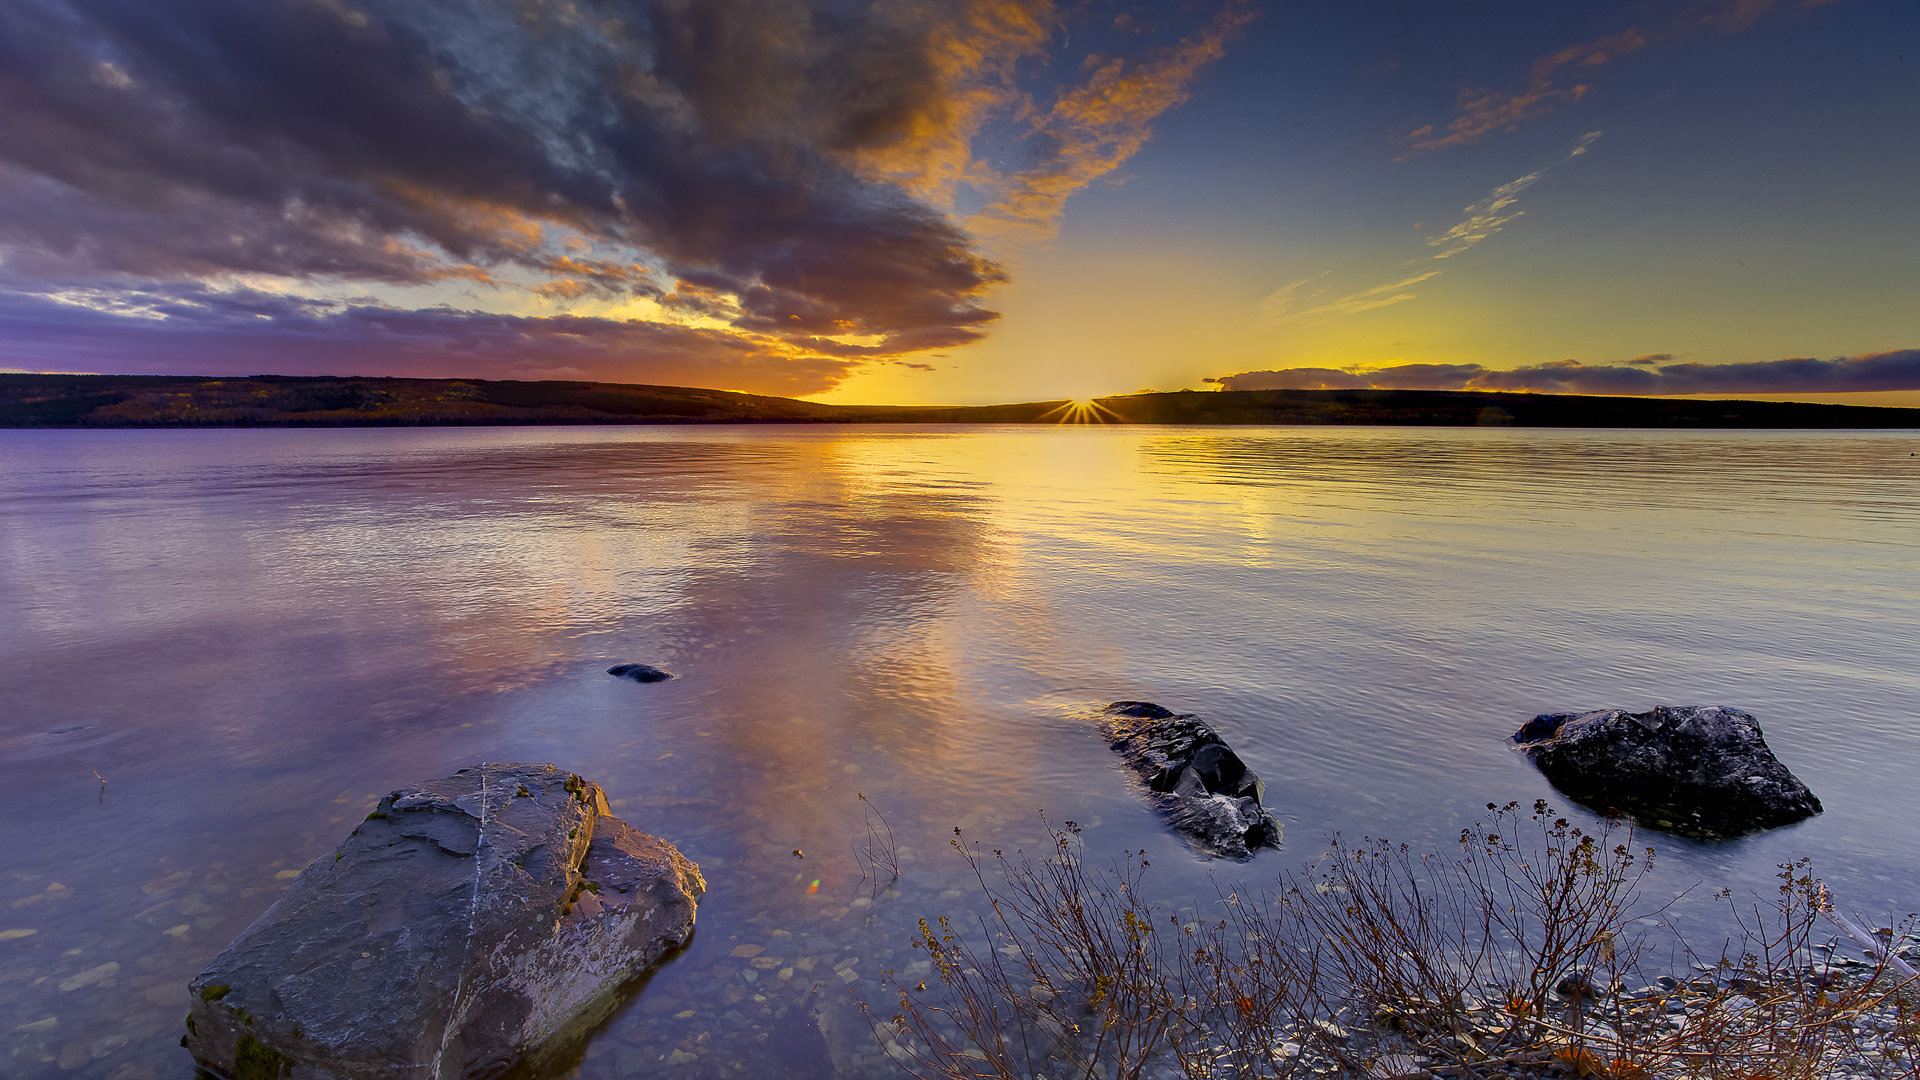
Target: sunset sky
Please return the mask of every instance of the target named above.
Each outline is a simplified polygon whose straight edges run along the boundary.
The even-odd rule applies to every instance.
[[[884,0],[9,0],[0,6],[0,370],[568,378],[713,387],[851,402],[988,402],[1175,389],[1373,386],[1741,396],[1920,404],[1920,12],[1913,0],[1641,0],[1621,3]]]

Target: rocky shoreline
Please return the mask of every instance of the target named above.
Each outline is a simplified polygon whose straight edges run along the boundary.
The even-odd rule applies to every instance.
[[[1765,1038],[1768,1030],[1788,1040],[1801,1038],[1804,1023],[1832,1023],[1833,1017],[1807,1007],[1806,988],[1825,991],[1831,1001],[1869,1002],[1862,1008],[1840,1008],[1849,1037],[1823,1039],[1800,1075],[1831,1080],[1892,1080],[1920,1075],[1920,1031],[1913,1028],[1920,986],[1882,961],[1846,954],[1829,944],[1819,949],[1828,957],[1775,982],[1759,982],[1714,964],[1696,964],[1685,979],[1664,975],[1644,985],[1597,995],[1572,986],[1556,994],[1562,1008],[1561,1037],[1551,1045],[1493,1054],[1474,1040],[1497,1036],[1511,1016],[1493,997],[1470,1002],[1464,1012],[1476,1022],[1457,1034],[1421,1029],[1417,1011],[1381,1007],[1362,1022],[1350,1018],[1293,1028],[1272,1048],[1298,1073],[1337,1080],[1564,1080],[1567,1076],[1644,1080],[1675,1074],[1637,1064],[1658,1055],[1700,1057],[1713,1049],[1687,1049],[1677,1041],[1702,1030],[1716,1035],[1723,1050],[1734,1038]],[[1920,965],[1920,939],[1908,938],[1893,949],[1900,962]],[[1165,1068],[1155,1080],[1179,1080],[1179,1071]]]
[[[938,963],[861,941],[882,895],[849,898],[810,930],[768,924],[738,928],[668,992],[641,995],[617,1044],[580,1038],[623,1000],[617,992],[689,941],[702,872],[669,845],[618,820],[597,785],[550,765],[487,765],[390,793],[338,851],[307,867],[288,894],[195,978],[186,1046],[216,1076],[283,1075],[341,1080],[408,1075],[430,1080],[511,1069],[576,1067],[607,1054],[620,1076],[670,1070],[693,1078],[759,1061],[775,1076],[792,1056],[831,1064],[836,1076],[891,1076],[917,1052],[908,1038],[862,1018],[854,1003],[884,999],[888,987],[924,995]],[[1722,963],[1632,986],[1596,988],[1580,976],[1556,988],[1551,1015],[1536,1012],[1527,1023],[1553,1036],[1508,1046],[1518,1015],[1489,982],[1485,999],[1457,999],[1445,1010],[1415,1001],[1369,998],[1281,1032],[1266,1050],[1275,1075],[1391,1080],[1543,1080],[1568,1076],[1647,1080],[1667,1074],[1629,1069],[1640,1058],[1695,1054],[1680,1044],[1708,1029],[1752,1039],[1771,1024],[1784,1038],[1808,1022],[1848,1033],[1820,1043],[1820,1075],[1855,1080],[1920,1077],[1910,1002],[1882,994],[1896,973],[1828,946],[1819,964],[1760,978]],[[1266,785],[1204,721],[1148,702],[1119,701],[1099,710],[1099,726],[1172,826],[1205,854],[1240,859],[1280,841],[1279,825],[1262,804]],[[1715,707],[1657,707],[1649,712],[1543,713],[1513,737],[1551,778],[1568,772],[1550,753],[1567,746],[1594,748],[1732,730],[1767,758],[1737,760],[1742,776],[1777,769],[1787,795],[1798,781],[1772,758],[1749,715]],[[1806,1013],[1806,987],[1856,1004],[1843,1024]],[[672,677],[655,667],[623,663],[607,673],[645,683]],[[1893,965],[1920,960],[1920,942],[1895,942]],[[1737,835],[1742,823],[1727,817],[1713,826]],[[1179,1075],[1169,1064],[1148,1070],[1160,1080]],[[948,888],[939,898],[963,901],[966,890]]]

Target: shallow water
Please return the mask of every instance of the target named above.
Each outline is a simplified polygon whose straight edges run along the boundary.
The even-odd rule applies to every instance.
[[[1033,848],[1047,821],[1077,820],[1097,859],[1144,849],[1155,889],[1172,904],[1310,861],[1332,831],[1442,846],[1487,803],[1554,795],[1502,740],[1534,712],[1662,702],[1735,704],[1758,715],[1777,754],[1826,801],[1824,816],[1753,839],[1704,844],[1659,837],[1655,889],[1767,889],[1776,863],[1809,854],[1845,906],[1873,922],[1920,908],[1920,435],[1895,433],[910,427],[0,433],[0,786],[8,820],[0,860],[0,1074],[188,1078],[192,1062],[177,1045],[189,978],[393,787],[484,760],[550,760],[603,784],[620,814],[700,861],[710,882],[695,941],[586,1045],[579,1076],[819,1076],[876,1069],[871,1038],[846,1006],[849,990],[883,1002],[873,977],[915,960],[905,947],[916,917],[968,909],[966,866],[946,847],[957,825],[990,846]],[[1248,864],[1206,864],[1161,828],[1084,715],[1089,705],[1141,698],[1205,715],[1264,778],[1288,843]],[[876,896],[852,853],[866,834],[860,792],[886,815],[899,839],[903,879]],[[646,687],[603,674],[621,660],[658,664],[680,678]]]

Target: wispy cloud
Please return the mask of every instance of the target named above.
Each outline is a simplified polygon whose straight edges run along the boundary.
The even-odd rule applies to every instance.
[[[1507,224],[1525,212],[1517,207],[1520,194],[1551,172],[1553,167],[1549,165],[1500,186],[1483,199],[1465,209],[1466,217],[1446,231],[1427,240],[1428,245],[1438,249],[1432,258],[1445,259],[1464,252],[1499,231]],[[1585,134],[1562,161],[1583,155],[1604,132],[1594,131]]]
[[[1240,373],[1206,380],[1228,390],[1295,389],[1396,389],[1477,390],[1620,395],[1823,393],[1920,390],[1920,349],[1907,349],[1828,359],[1802,358],[1720,364],[1672,363],[1670,354],[1656,354],[1613,365],[1588,365],[1569,359],[1509,369],[1494,369],[1475,364],[1410,364],[1371,369],[1294,368]]]
[[[1337,316],[1361,313],[1417,299],[1414,287],[1443,274],[1444,266],[1404,273],[1393,281],[1347,293],[1329,301],[1315,303],[1314,283],[1327,276],[1331,270],[1281,285],[1262,299],[1256,325],[1265,328],[1294,323],[1312,324]],[[1521,194],[1548,175],[1559,165],[1585,154],[1604,133],[1597,131],[1586,133],[1564,157],[1496,188],[1486,197],[1463,209],[1464,218],[1443,232],[1426,240],[1427,246],[1437,249],[1428,258],[1414,261],[1413,265],[1449,259],[1488,239],[1525,212],[1519,207]]]
[[[1648,27],[1636,26],[1562,48],[1534,60],[1529,66],[1525,88],[1516,91],[1463,85],[1457,90],[1456,115],[1441,128],[1429,123],[1407,133],[1408,155],[1477,142],[1497,132],[1509,131],[1585,98],[1593,88],[1592,80],[1604,67],[1653,45],[1670,45],[1704,32],[1730,34],[1745,30],[1776,10],[1776,0],[1692,0],[1664,24]]]
[[[1279,286],[1263,297],[1259,304],[1260,314],[1259,321],[1263,324],[1275,324],[1285,320],[1294,313],[1296,300],[1309,286],[1331,273],[1330,269]]]
[[[1414,299],[1416,294],[1408,290],[1417,285],[1440,275],[1444,270],[1434,269],[1416,273],[1396,281],[1353,292],[1332,301],[1299,311],[1288,321],[1308,321],[1330,316],[1352,314],[1378,309]]]

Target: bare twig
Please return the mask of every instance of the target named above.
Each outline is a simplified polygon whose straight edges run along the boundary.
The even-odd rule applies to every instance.
[[[892,830],[884,816],[864,793],[856,793],[863,806],[863,815],[867,835],[865,843],[854,847],[855,858],[862,868],[862,880],[872,880],[872,898],[877,899],[881,889],[900,877],[897,846]]]

